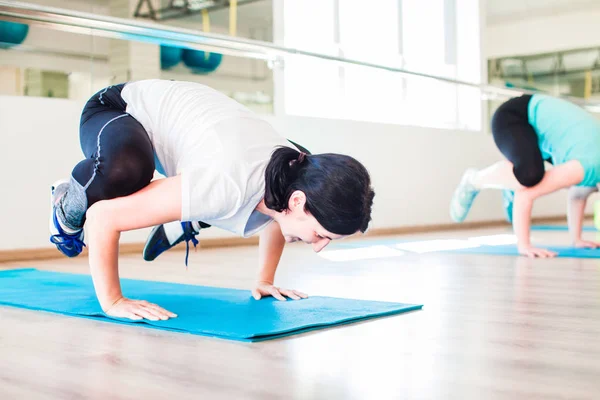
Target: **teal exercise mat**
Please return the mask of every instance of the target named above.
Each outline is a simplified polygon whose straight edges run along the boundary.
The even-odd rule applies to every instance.
[[[562,225],[534,225],[530,227],[532,231],[568,231],[568,226]],[[598,230],[593,226],[584,226],[581,231],[588,232],[598,232]]]
[[[516,245],[501,245],[499,246],[484,246],[469,248],[450,250],[444,251],[447,252],[453,253],[474,254],[495,255],[516,256],[520,256]],[[556,246],[537,246],[557,253],[557,257],[570,258],[600,258],[600,249],[591,249]]]
[[[87,275],[53,272],[33,269],[0,270],[0,305],[57,313],[77,317],[94,319],[103,321],[240,341],[262,341],[334,326],[421,309],[421,305],[348,299],[314,296],[301,300],[277,301],[270,297],[258,301],[251,298],[250,291],[244,290],[127,279],[121,279],[123,291],[130,298],[147,300],[179,315],[166,321],[134,321],[109,317],[103,313],[96,298],[91,277]]]
[[[477,238],[435,239],[411,241],[392,239],[359,241],[342,243],[331,246],[319,254],[325,258],[331,259],[333,255],[361,249],[365,252],[384,251],[397,251],[397,256],[413,254],[433,254],[437,253],[476,254],[513,256],[520,256],[516,245],[512,243],[507,243],[510,235],[492,235]],[[547,246],[541,243],[534,243],[534,246],[556,252],[558,257],[569,258],[600,258],[600,249],[593,249],[577,248],[566,246]],[[495,240],[493,236],[500,236],[500,240]],[[393,254],[384,254],[385,257],[391,257]],[[373,259],[376,255],[369,254]]]

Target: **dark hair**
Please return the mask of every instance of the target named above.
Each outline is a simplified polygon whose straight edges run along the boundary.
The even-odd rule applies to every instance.
[[[273,153],[267,166],[265,176],[266,184],[265,203],[268,208],[280,212],[287,210],[290,196],[296,190],[302,191],[306,197],[305,211],[309,212],[329,232],[342,235],[349,235],[360,231],[364,233],[369,225],[374,194],[368,172],[362,164],[350,156],[330,153],[314,155],[309,155],[287,147],[279,147]]]

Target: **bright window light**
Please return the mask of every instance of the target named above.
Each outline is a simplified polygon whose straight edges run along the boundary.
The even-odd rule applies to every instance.
[[[467,240],[482,245],[494,246],[503,245],[513,244],[517,243],[516,236],[511,234],[500,234],[496,235],[491,235],[483,236],[471,237]]]
[[[451,240],[434,240],[400,243],[395,245],[394,247],[402,250],[418,253],[424,253],[440,251],[454,250],[472,248],[480,247],[480,245],[474,242],[466,240],[449,239]]]
[[[480,13],[478,0],[379,0],[376,7],[367,7],[364,2],[324,0],[286,0],[283,9],[283,46],[376,64],[478,83],[481,79]],[[456,129],[481,130],[481,106],[479,89],[365,67],[338,64],[300,56],[286,58],[281,89],[284,114],[367,121],[391,124],[416,125]],[[308,30],[305,21],[310,21]]]
[[[324,251],[317,253],[322,257],[331,261],[348,261],[379,258],[394,257],[403,255],[404,253],[387,246],[381,245],[376,245],[368,247],[348,249]]]

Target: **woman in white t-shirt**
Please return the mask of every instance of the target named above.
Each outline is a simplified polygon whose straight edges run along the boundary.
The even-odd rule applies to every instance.
[[[76,165],[69,180],[56,182],[52,187],[51,240],[63,254],[73,257],[81,253],[84,246],[84,221],[88,236],[90,268],[99,303],[106,314],[117,317],[156,320],[176,317],[173,313],[145,301],[127,299],[122,294],[118,272],[118,243],[121,232],[155,226],[144,250],[144,259],[151,260],[167,249],[184,240],[197,243],[195,236],[201,227],[215,226],[247,238],[261,230],[259,245],[260,273],[252,293],[254,297],[273,296],[279,300],[304,298],[305,294],[297,291],[278,288],[273,285],[275,273],[285,242],[304,241],[318,253],[332,240],[367,231],[374,194],[368,172],[363,165],[352,157],[333,153],[313,155],[279,135],[270,125],[240,104],[211,88],[195,83],[159,80],[146,80],[111,86],[100,91],[88,101],[81,115],[80,140],[85,159]],[[155,169],[167,177],[152,181]]]

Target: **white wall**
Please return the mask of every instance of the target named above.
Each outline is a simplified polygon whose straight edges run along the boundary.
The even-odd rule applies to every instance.
[[[488,58],[541,53],[600,46],[600,1],[595,6],[584,9],[577,9],[572,11],[564,10],[556,14],[534,14],[513,18],[505,18],[488,23],[484,32],[485,40],[485,53]]]
[[[395,227],[450,223],[448,205],[452,192],[464,169],[471,166],[482,167],[500,158],[490,137],[478,132],[462,132],[349,121],[329,120],[299,117],[271,117],[266,118],[284,135],[304,145],[313,152],[337,152],[350,154],[363,162],[371,172],[376,193],[373,228]],[[47,225],[50,186],[56,179],[68,176],[72,168],[81,158],[78,140],[78,120],[83,103],[69,100],[11,96],[0,96],[0,129],[3,144],[0,148],[0,187],[1,192],[0,215],[0,249],[33,248],[49,247]],[[481,194],[468,220],[498,220],[503,218],[499,191]],[[534,212],[537,216],[564,215],[564,193],[537,203]],[[143,242],[146,236],[146,230],[125,235],[123,240],[127,242]],[[202,233],[203,237],[230,236],[215,228]]]

